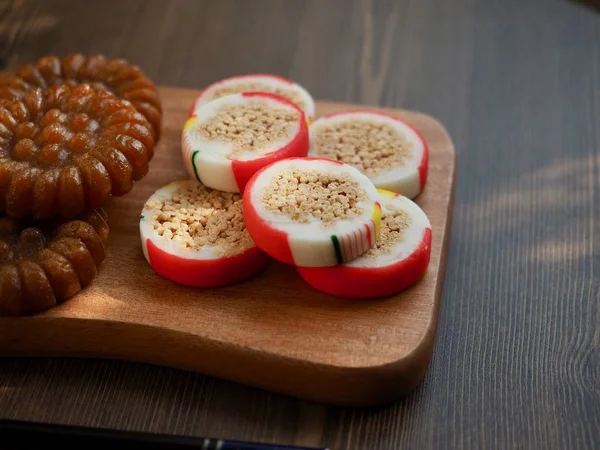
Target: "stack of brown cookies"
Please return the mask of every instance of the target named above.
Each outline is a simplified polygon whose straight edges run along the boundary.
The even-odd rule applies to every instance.
[[[108,233],[107,216],[101,209],[112,196],[121,196],[129,192],[135,183],[146,175],[161,128],[162,109],[156,86],[139,68],[120,59],[74,54],[61,59],[51,56],[42,58],[34,64],[21,66],[13,72],[0,74],[0,316],[31,314],[45,310],[71,297],[92,281],[104,256]]]

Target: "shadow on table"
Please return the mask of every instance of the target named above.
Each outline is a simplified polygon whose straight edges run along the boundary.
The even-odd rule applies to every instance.
[[[11,419],[193,436],[208,436],[260,442],[283,443],[311,446],[327,445],[333,448],[364,447],[356,446],[357,441],[370,445],[375,440],[396,442],[425,411],[417,407],[423,394],[423,382],[412,393],[396,404],[370,408],[342,408],[310,403],[190,372],[138,363],[111,360],[43,358],[37,359],[5,358],[0,369],[0,400],[1,417]],[[380,434],[363,436],[364,429],[355,427],[358,420],[368,420],[382,425]],[[43,395],[32,398],[26,394],[44,391]]]
[[[570,0],[574,3],[577,3],[600,12],[600,0]]]

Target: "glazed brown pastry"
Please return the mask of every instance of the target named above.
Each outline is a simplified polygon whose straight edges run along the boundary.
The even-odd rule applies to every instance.
[[[105,258],[105,246],[109,231],[104,211],[98,210],[86,214],[73,221],[36,224],[28,224],[9,218],[0,218],[0,316],[11,316],[29,314],[44,311],[71,297],[93,280],[100,264]]]
[[[148,162],[153,155],[154,141],[150,124],[131,104],[118,98],[106,90],[94,90],[89,85],[81,84],[76,86],[64,85],[51,86],[46,92],[39,88],[27,90],[20,98],[0,98],[0,212],[11,218],[24,218],[45,219],[57,216],[72,218],[84,211],[101,207],[112,195],[120,196],[130,191],[136,181],[144,177],[148,170]]]
[[[40,59],[34,64],[23,65],[17,68],[14,73],[0,73],[0,95],[4,96],[8,93],[12,95],[22,96],[30,87],[38,87],[45,89],[53,85],[66,83],[74,85],[81,83],[91,84],[95,89],[107,89],[119,97],[130,101],[138,111],[144,115],[152,125],[155,141],[159,138],[161,123],[162,111],[161,104],[156,86],[143,72],[139,67],[130,64],[122,59],[108,59],[100,54],[87,57],[81,54],[73,54],[60,59],[54,56],[47,56]]]

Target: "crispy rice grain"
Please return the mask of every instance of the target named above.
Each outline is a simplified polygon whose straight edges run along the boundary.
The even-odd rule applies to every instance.
[[[320,156],[352,165],[368,176],[375,176],[385,170],[395,167],[405,165],[410,158],[412,146],[402,133],[388,124],[357,120],[349,120],[341,123],[329,125],[325,124],[319,127],[313,141],[315,148]]]
[[[306,105],[301,96],[296,91],[279,87],[275,88],[266,83],[256,82],[238,82],[240,83],[230,84],[217,89],[213,93],[210,99],[213,100],[227,95],[245,92],[264,92],[276,94],[290,101],[303,110],[305,109]]]
[[[275,107],[265,101],[259,101],[241,105],[225,105],[220,108],[215,116],[205,122],[198,124],[198,131],[205,140],[220,140],[233,145],[233,151],[232,158],[237,153],[248,150],[262,152],[270,150],[273,143],[287,139],[291,127],[299,121],[299,113],[289,108]]]
[[[367,195],[364,189],[346,173],[334,174],[321,173],[315,170],[307,170],[289,169],[276,175],[269,186],[264,190],[262,199],[267,210],[284,214],[295,221],[306,223],[313,217],[322,221],[325,226],[332,224],[337,220],[350,219],[363,214],[363,210],[357,205],[358,201],[366,200]]]
[[[216,256],[229,256],[237,254],[252,246],[253,242],[246,229],[243,219],[241,193],[230,193],[213,190],[202,185],[202,184],[183,184],[167,199],[150,199],[145,206],[153,212],[150,218],[157,233],[165,239],[174,241],[183,250],[198,251],[204,246],[208,245],[220,247],[213,250]]]
[[[383,255],[387,255],[391,254],[396,244],[402,240],[406,229],[410,226],[410,216],[403,210],[397,210],[393,212],[387,212],[382,216],[380,233],[375,245],[366,253],[362,257],[373,259]]]

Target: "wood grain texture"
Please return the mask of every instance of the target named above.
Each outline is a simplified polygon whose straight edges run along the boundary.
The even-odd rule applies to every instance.
[[[67,302],[34,317],[0,318],[0,356],[70,356],[99,357],[152,363],[196,371],[319,402],[357,406],[390,403],[413,389],[424,376],[431,357],[442,290],[454,184],[454,150],[450,139],[441,124],[431,117],[415,112],[388,109],[383,111],[401,118],[419,130],[429,146],[429,165],[427,186],[416,200],[428,216],[432,228],[431,260],[424,277],[412,287],[392,297],[370,301],[343,300],[317,292],[302,280],[293,266],[272,262],[265,272],[248,281],[223,288],[198,290],[181,286],[157,276],[143,257],[139,236],[140,213],[146,200],[158,189],[173,181],[188,178],[181,155],[181,132],[192,103],[201,91],[163,87],[160,92],[163,109],[163,130],[148,174],[128,196],[115,199],[106,207],[111,233],[101,274],[92,285]],[[317,117],[341,111],[359,109],[360,105],[317,102]]]
[[[106,0],[74,1],[0,1],[0,59],[8,68],[51,52],[62,54],[72,51],[102,52],[135,60],[159,83],[198,88],[227,75],[256,71],[274,72],[297,79],[318,98],[418,110],[439,118],[447,127],[457,149],[457,180],[454,215],[443,300],[433,357],[425,381],[405,399],[386,408],[364,409],[324,407],[181,371],[121,362],[9,359],[0,361],[0,416],[199,435],[205,434],[285,443],[326,444],[334,448],[363,449],[599,448],[600,433],[600,244],[598,224],[600,220],[600,16],[594,8],[570,1],[408,0],[326,0],[184,1]]]

